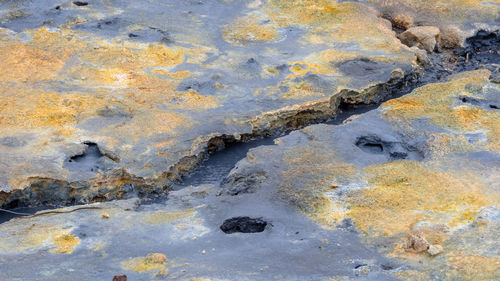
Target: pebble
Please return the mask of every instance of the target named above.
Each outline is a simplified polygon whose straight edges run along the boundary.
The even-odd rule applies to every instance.
[[[427,251],[431,256],[434,256],[439,254],[443,252],[443,247],[440,245],[433,245],[429,246],[429,247]]]

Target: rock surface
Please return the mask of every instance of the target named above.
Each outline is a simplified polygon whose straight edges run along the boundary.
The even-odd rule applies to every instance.
[[[33,204],[82,203],[145,194],[161,194],[177,179],[195,166],[208,150],[218,150],[227,142],[245,140],[250,136],[268,135],[331,118],[335,113],[344,93],[359,93],[354,102],[368,103],[383,98],[373,89],[402,80],[402,76],[392,77],[393,70],[404,76],[413,72],[415,56],[397,40],[386,20],[379,18],[373,9],[361,3],[304,0],[292,5],[287,1],[151,1],[139,5],[136,1],[92,1],[85,5],[77,5],[70,1],[0,1],[0,91],[3,99],[0,105],[0,204],[9,207]]]
[[[497,280],[500,276],[500,251],[497,238],[500,227],[500,86],[498,82],[500,34],[488,32],[498,27],[500,1],[397,0],[337,1],[324,0],[110,1],[0,1],[0,208],[13,208],[26,205],[46,207],[96,202],[100,203],[40,211],[36,215],[5,220],[5,210],[0,210],[0,280],[87,280],[275,280]],[[230,148],[257,136],[272,136],[301,128],[266,145],[236,153]],[[223,162],[228,168],[212,167],[183,179],[210,153],[224,149],[204,163]],[[398,40],[425,28],[432,36],[414,36],[411,49]],[[403,97],[387,101],[377,108],[355,106],[376,103],[391,95],[400,96],[426,83]],[[309,126],[352,111],[360,113],[341,121]],[[425,53],[433,49],[439,40],[444,53]],[[450,73],[479,68],[475,71],[462,73],[446,78]],[[193,185],[173,184],[182,179]],[[270,143],[270,138],[253,143]]]
[[[440,41],[440,32],[439,28],[432,26],[420,26],[416,27],[412,27],[407,30],[398,36],[402,43],[403,43],[410,47],[417,47],[425,50],[430,53],[433,52],[437,45]]]
[[[193,169],[208,152],[222,148],[228,142],[244,141],[255,136],[268,136],[332,118],[342,103],[368,103],[380,101],[390,88],[405,82],[404,78],[414,73],[417,57],[399,41],[389,22],[379,16],[390,12],[417,19],[416,25],[455,26],[468,32],[487,27],[494,28],[498,8],[496,2],[468,1],[450,4],[445,1],[370,1],[363,3],[352,1],[303,0],[293,3],[279,0],[259,1],[150,1],[140,6],[134,1],[91,1],[82,6],[68,1],[49,0],[42,3],[35,1],[0,1],[0,89],[2,96],[0,109],[0,205],[7,207],[30,205],[81,203],[164,193],[180,177]],[[433,36],[422,40],[430,51]]]
[[[29,279],[50,280],[77,275],[83,280],[110,279],[117,274],[125,274],[133,280],[150,280],[164,276],[180,280],[190,280],[201,277],[211,280],[230,279],[301,280],[360,279],[375,280],[426,280],[435,278],[457,280],[493,280],[500,276],[500,254],[497,244],[497,232],[500,225],[500,188],[498,184],[499,154],[498,132],[500,113],[489,105],[500,103],[500,86],[489,82],[490,71],[481,70],[452,76],[448,82],[429,84],[415,90],[412,94],[384,103],[380,108],[346,120],[342,125],[313,125],[276,140],[276,144],[252,149],[246,158],[239,162],[228,177],[244,177],[264,168],[272,177],[261,178],[257,188],[240,192],[220,193],[220,187],[212,185],[194,186],[171,192],[165,203],[140,206],[136,200],[101,203],[80,210],[76,207],[42,213],[30,218],[18,218],[0,225],[0,267],[1,277],[8,280]],[[225,233],[219,228],[223,222],[235,218],[247,222],[257,218],[273,225],[257,233]],[[103,212],[109,213],[109,219],[101,218]],[[25,267],[38,267],[35,272]],[[446,248],[442,253],[438,246]]]
[[[313,220],[327,228],[340,229],[346,221],[352,221],[360,231],[364,241],[386,255],[411,266],[412,270],[401,270],[397,274],[400,278],[413,280],[417,275],[424,279],[479,280],[494,280],[500,276],[500,250],[497,246],[498,219],[482,219],[487,216],[493,218],[500,205],[500,186],[497,181],[500,164],[500,112],[497,106],[500,101],[500,86],[489,82],[490,73],[486,69],[454,75],[446,82],[426,85],[403,97],[386,102],[378,109],[350,119],[340,126],[314,125],[276,140],[276,145],[260,147],[250,151],[247,158],[239,162],[229,176],[237,177],[258,169],[279,176],[269,177],[260,182],[259,189],[274,190],[280,200],[294,206]]]

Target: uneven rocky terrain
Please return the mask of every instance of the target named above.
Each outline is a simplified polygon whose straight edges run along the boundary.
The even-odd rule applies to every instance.
[[[0,255],[0,280],[110,280],[123,273],[131,280],[498,280],[500,276],[500,189],[499,182],[500,156],[500,51],[499,19],[500,1],[461,0],[399,1],[262,0],[164,1],[32,1],[0,0]]]

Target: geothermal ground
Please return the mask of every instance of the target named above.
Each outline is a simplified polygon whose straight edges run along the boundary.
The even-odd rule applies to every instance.
[[[0,0],[0,280],[461,280],[500,280],[500,25],[500,0],[377,0],[345,1],[323,0],[154,0],[132,1]]]

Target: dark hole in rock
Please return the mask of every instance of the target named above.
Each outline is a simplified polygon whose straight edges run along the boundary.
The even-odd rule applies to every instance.
[[[463,103],[467,103],[472,105],[488,109],[500,109],[500,107],[499,105],[490,103],[491,101],[486,100],[482,99],[477,99],[465,96],[460,96],[459,98]]]
[[[6,204],[5,204],[4,208],[9,209],[14,209],[19,207],[21,206],[20,202],[21,203],[19,199],[15,199],[11,201]]]
[[[133,33],[129,33],[128,36],[130,38],[136,38],[140,36]]]
[[[267,226],[267,222],[261,218],[239,217],[234,217],[224,221],[220,228],[223,232],[227,234],[231,234],[236,232],[247,233],[252,233],[263,232]]]
[[[368,135],[366,136],[361,136],[356,140],[355,145],[365,152],[373,154],[379,154],[386,155],[392,160],[404,159],[421,160],[423,159],[423,155],[418,149],[413,146],[403,142],[382,140],[379,136],[373,135]]]
[[[64,163],[64,167],[71,170],[96,172],[102,170],[106,170],[105,162],[106,158],[112,159],[102,153],[97,144],[92,142],[83,142],[87,146],[82,154],[72,156]]]
[[[357,266],[356,264],[354,268],[357,269],[364,266],[367,266],[367,264],[357,264]]]
[[[384,149],[383,145],[380,140],[374,137],[360,137],[355,144],[357,146],[364,151],[370,153],[381,153],[385,150]]]
[[[80,1],[74,1],[73,4],[77,6],[87,6],[89,3],[88,2]]]
[[[409,155],[405,152],[391,152],[390,155],[391,158],[394,159],[406,159],[408,156]]]
[[[468,103],[476,106],[480,106],[482,102],[481,100],[474,98],[466,96],[459,96],[459,99],[464,103]]]
[[[359,146],[365,149],[365,150],[369,150],[371,152],[383,152],[383,146],[381,144],[375,143],[366,143],[358,145]]]

